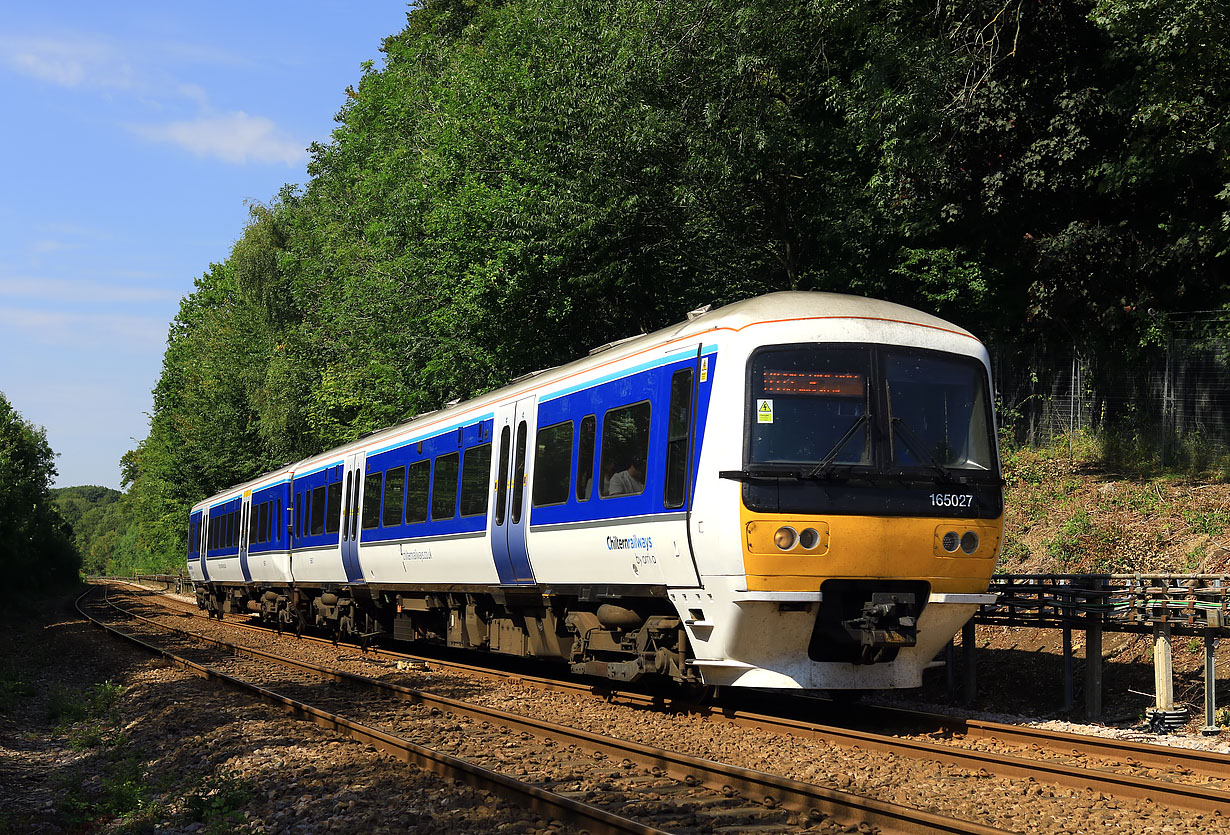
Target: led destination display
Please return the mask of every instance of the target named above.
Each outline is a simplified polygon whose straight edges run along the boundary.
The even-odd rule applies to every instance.
[[[814,395],[863,397],[865,393],[865,376],[861,374],[845,374],[814,372],[796,372],[765,369],[761,375],[764,394]]]

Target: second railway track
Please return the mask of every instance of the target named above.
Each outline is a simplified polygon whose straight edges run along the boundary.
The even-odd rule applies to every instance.
[[[1063,733],[1003,723],[970,720],[892,708],[862,706],[842,712],[851,721],[841,726],[805,718],[807,712],[832,707],[829,703],[776,695],[772,714],[755,695],[734,697],[725,705],[697,708],[706,719],[797,737],[821,739],[835,745],[951,764],[965,769],[1083,789],[1126,798],[1138,798],[1201,812],[1230,814],[1230,796],[1224,781],[1230,777],[1230,758],[1214,752],[1168,747],[1095,736]],[[498,671],[396,653],[385,653],[395,658],[412,658],[484,676],[507,676]],[[534,678],[534,685],[574,692],[593,692],[593,686],[573,682]],[[653,698],[625,692],[607,695],[643,705],[652,704]],[[1006,746],[1009,752],[978,749],[979,740]],[[902,728],[896,735],[869,729],[876,726]]]
[[[254,684],[321,723],[367,732],[366,741],[387,745],[414,738],[431,750],[476,766],[478,771],[509,775],[543,794],[532,802],[545,804],[559,797],[580,809],[552,809],[552,813],[590,830],[697,832],[731,831],[826,832],[858,829],[888,833],[941,832],[991,834],[1004,831],[977,821],[963,820],[669,751],[464,702],[200,636],[130,613],[136,619],[131,629],[173,637],[175,655],[226,676]],[[354,699],[355,688],[363,689],[366,699]],[[320,687],[321,680],[341,686]]]

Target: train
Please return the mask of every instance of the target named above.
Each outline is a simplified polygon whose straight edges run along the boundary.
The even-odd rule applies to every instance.
[[[923,671],[983,602],[1003,536],[1003,493],[988,351],[970,331],[901,304],[842,294],[787,290],[691,313],[680,324],[599,346],[575,362],[524,375],[487,394],[434,411],[236,485],[190,508],[186,566],[202,610],[251,614],[280,629],[318,627],[354,641],[423,641],[489,653],[549,659],[579,674],[620,682],[670,679],[686,686],[853,691],[919,687]]]

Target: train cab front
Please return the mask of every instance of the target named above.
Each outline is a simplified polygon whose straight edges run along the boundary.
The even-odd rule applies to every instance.
[[[926,348],[883,344],[810,344],[763,346],[749,357],[743,467],[719,475],[739,483],[739,518],[744,574],[727,590],[729,627],[714,646],[698,648],[698,664],[710,683],[817,689],[876,689],[920,686],[922,671],[983,601],[1003,533],[1002,492],[988,373],[984,356]]]

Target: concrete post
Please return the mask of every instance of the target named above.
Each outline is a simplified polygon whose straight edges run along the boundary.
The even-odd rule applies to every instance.
[[[1102,714],[1102,681],[1103,677],[1102,664],[1102,631],[1100,607],[1097,614],[1089,614],[1086,627],[1085,702],[1086,719],[1098,719]],[[1102,587],[1102,579],[1093,579],[1092,588],[1096,590]],[[1101,600],[1092,595],[1090,599]]]
[[[1156,622],[1154,626],[1154,662],[1155,684],[1155,708],[1160,711],[1173,711],[1174,705],[1171,635],[1171,628],[1169,622]]]
[[[976,639],[975,624],[972,618],[962,626],[962,635],[964,666],[964,674],[963,703],[967,706],[972,705],[976,697],[976,674],[975,659]]]
[[[1073,657],[1072,632],[1070,623],[1065,620],[1063,628],[1063,711],[1068,712],[1072,711],[1074,704]]]
[[[1204,675],[1205,679],[1205,725],[1202,729],[1202,734],[1212,736],[1220,733],[1220,728],[1216,721],[1215,651],[1217,641],[1216,630],[1222,626],[1222,614],[1220,610],[1211,609],[1206,611],[1208,627],[1204,636],[1205,659]]]

